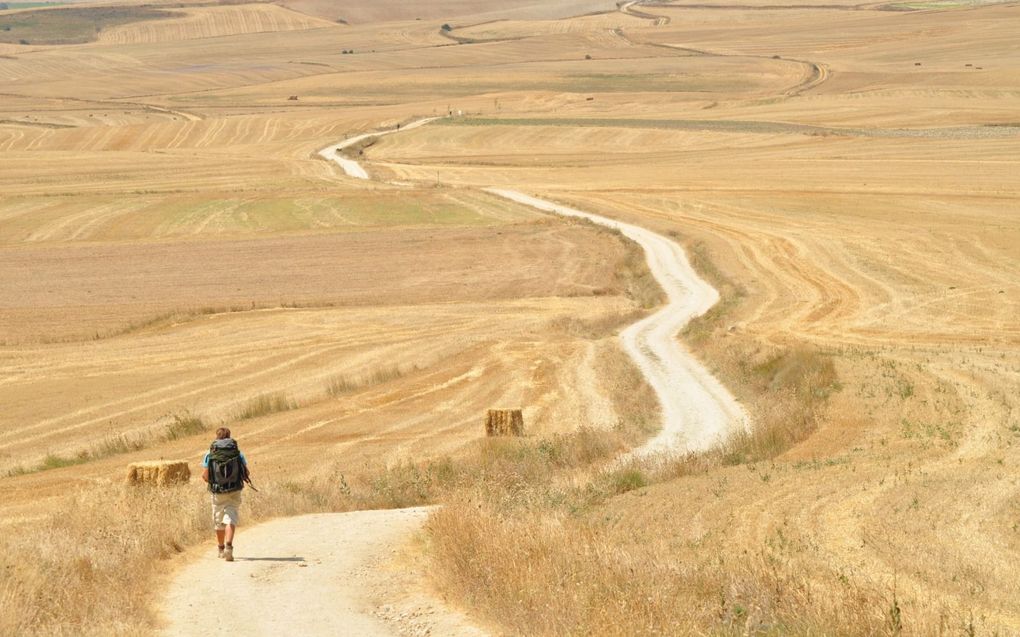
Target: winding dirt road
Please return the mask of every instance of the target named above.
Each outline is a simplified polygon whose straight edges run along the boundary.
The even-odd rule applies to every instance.
[[[318,154],[326,160],[336,162],[349,177],[366,180],[370,179],[368,172],[358,161],[346,157],[340,152],[370,138],[379,137],[402,131],[411,130],[433,121],[438,118],[425,118],[414,121],[399,128],[360,134],[320,150]]]
[[[582,218],[619,231],[643,248],[651,272],[667,295],[668,303],[657,312],[631,325],[621,333],[621,340],[629,356],[633,359],[655,391],[662,408],[662,430],[634,453],[638,455],[698,451],[709,448],[739,428],[747,428],[749,421],[747,415],[727,389],[677,341],[676,335],[690,320],[703,314],[719,300],[718,292],[698,275],[690,265],[681,246],[666,237],[634,225],[546,201],[517,191],[491,188],[487,192],[551,213]]]
[[[218,560],[207,544],[175,577],[161,607],[168,635],[197,635],[206,633],[214,616],[218,630],[247,635],[331,635],[354,634],[366,636],[436,634],[463,636],[485,634],[423,591],[420,574],[394,566],[395,557],[422,527],[428,509],[413,509],[313,515],[275,520],[238,533],[237,562],[228,566]],[[619,231],[643,247],[650,270],[667,295],[668,303],[658,311],[626,328],[620,335],[625,349],[641,370],[662,404],[662,431],[632,453],[638,456],[704,450],[749,423],[746,413],[728,391],[676,339],[677,331],[718,302],[718,293],[692,269],[681,246],[666,237],[634,225],[574,209],[511,190],[490,188],[486,192],[551,213],[582,218]],[[395,133],[397,129],[358,135],[318,152],[327,161],[336,161],[349,177],[369,180],[369,174],[359,163],[336,152],[372,137]],[[414,129],[435,119],[417,120],[399,130]]]

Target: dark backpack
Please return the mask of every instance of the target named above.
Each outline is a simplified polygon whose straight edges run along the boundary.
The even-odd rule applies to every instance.
[[[214,493],[226,493],[242,490],[247,476],[247,469],[241,459],[237,442],[230,438],[215,440],[210,447],[208,467],[209,471],[209,490]]]

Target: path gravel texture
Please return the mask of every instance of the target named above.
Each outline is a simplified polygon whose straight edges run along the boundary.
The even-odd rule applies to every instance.
[[[306,515],[278,519],[249,528],[239,528],[235,543],[235,561],[227,564],[217,557],[213,542],[191,553],[189,562],[174,576],[172,585],[161,606],[165,636],[233,635],[279,637],[294,635],[379,637],[393,635],[449,635],[455,637],[472,637],[483,634],[458,614],[416,588],[422,576],[412,565],[400,565],[400,551],[428,517],[428,508]]]

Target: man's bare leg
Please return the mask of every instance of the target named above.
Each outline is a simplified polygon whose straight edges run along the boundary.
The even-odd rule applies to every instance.
[[[226,561],[231,562],[233,561],[233,551],[232,542],[235,530],[235,525],[231,524],[227,524],[225,530],[225,541],[226,543],[223,556]]]

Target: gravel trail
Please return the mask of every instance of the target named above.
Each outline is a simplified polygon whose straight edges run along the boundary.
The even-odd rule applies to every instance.
[[[749,420],[744,410],[724,386],[678,342],[676,335],[690,320],[703,314],[719,300],[718,292],[693,270],[681,246],[668,238],[641,227],[560,205],[512,190],[489,188],[486,192],[551,213],[582,218],[619,231],[643,248],[650,271],[667,295],[668,303],[655,313],[627,327],[621,334],[624,349],[639,367],[659,399],[662,409],[662,430],[633,453],[637,455],[699,451],[707,449],[735,431],[749,427]]]
[[[161,608],[167,635],[202,635],[215,625],[216,631],[250,635],[357,635],[367,637],[398,635],[441,635],[472,637],[486,633],[421,589],[422,573],[396,566],[401,548],[406,546],[425,523],[427,508],[310,515],[280,519],[238,531],[236,561],[230,565],[217,559],[209,545],[193,551],[192,560],[175,575]],[[634,225],[553,203],[513,190],[490,188],[486,192],[551,213],[583,218],[623,233],[643,248],[651,272],[666,293],[668,301],[663,308],[626,328],[621,334],[622,344],[653,388],[662,406],[662,430],[632,454],[640,456],[704,450],[750,423],[747,415],[727,389],[677,341],[677,333],[693,318],[702,315],[718,301],[718,292],[692,269],[681,246],[666,237]],[[324,159],[337,162],[349,177],[370,179],[368,172],[356,161],[337,152],[369,138],[398,132],[393,130],[358,135],[319,151]],[[405,131],[428,123],[431,117],[401,127]]]

